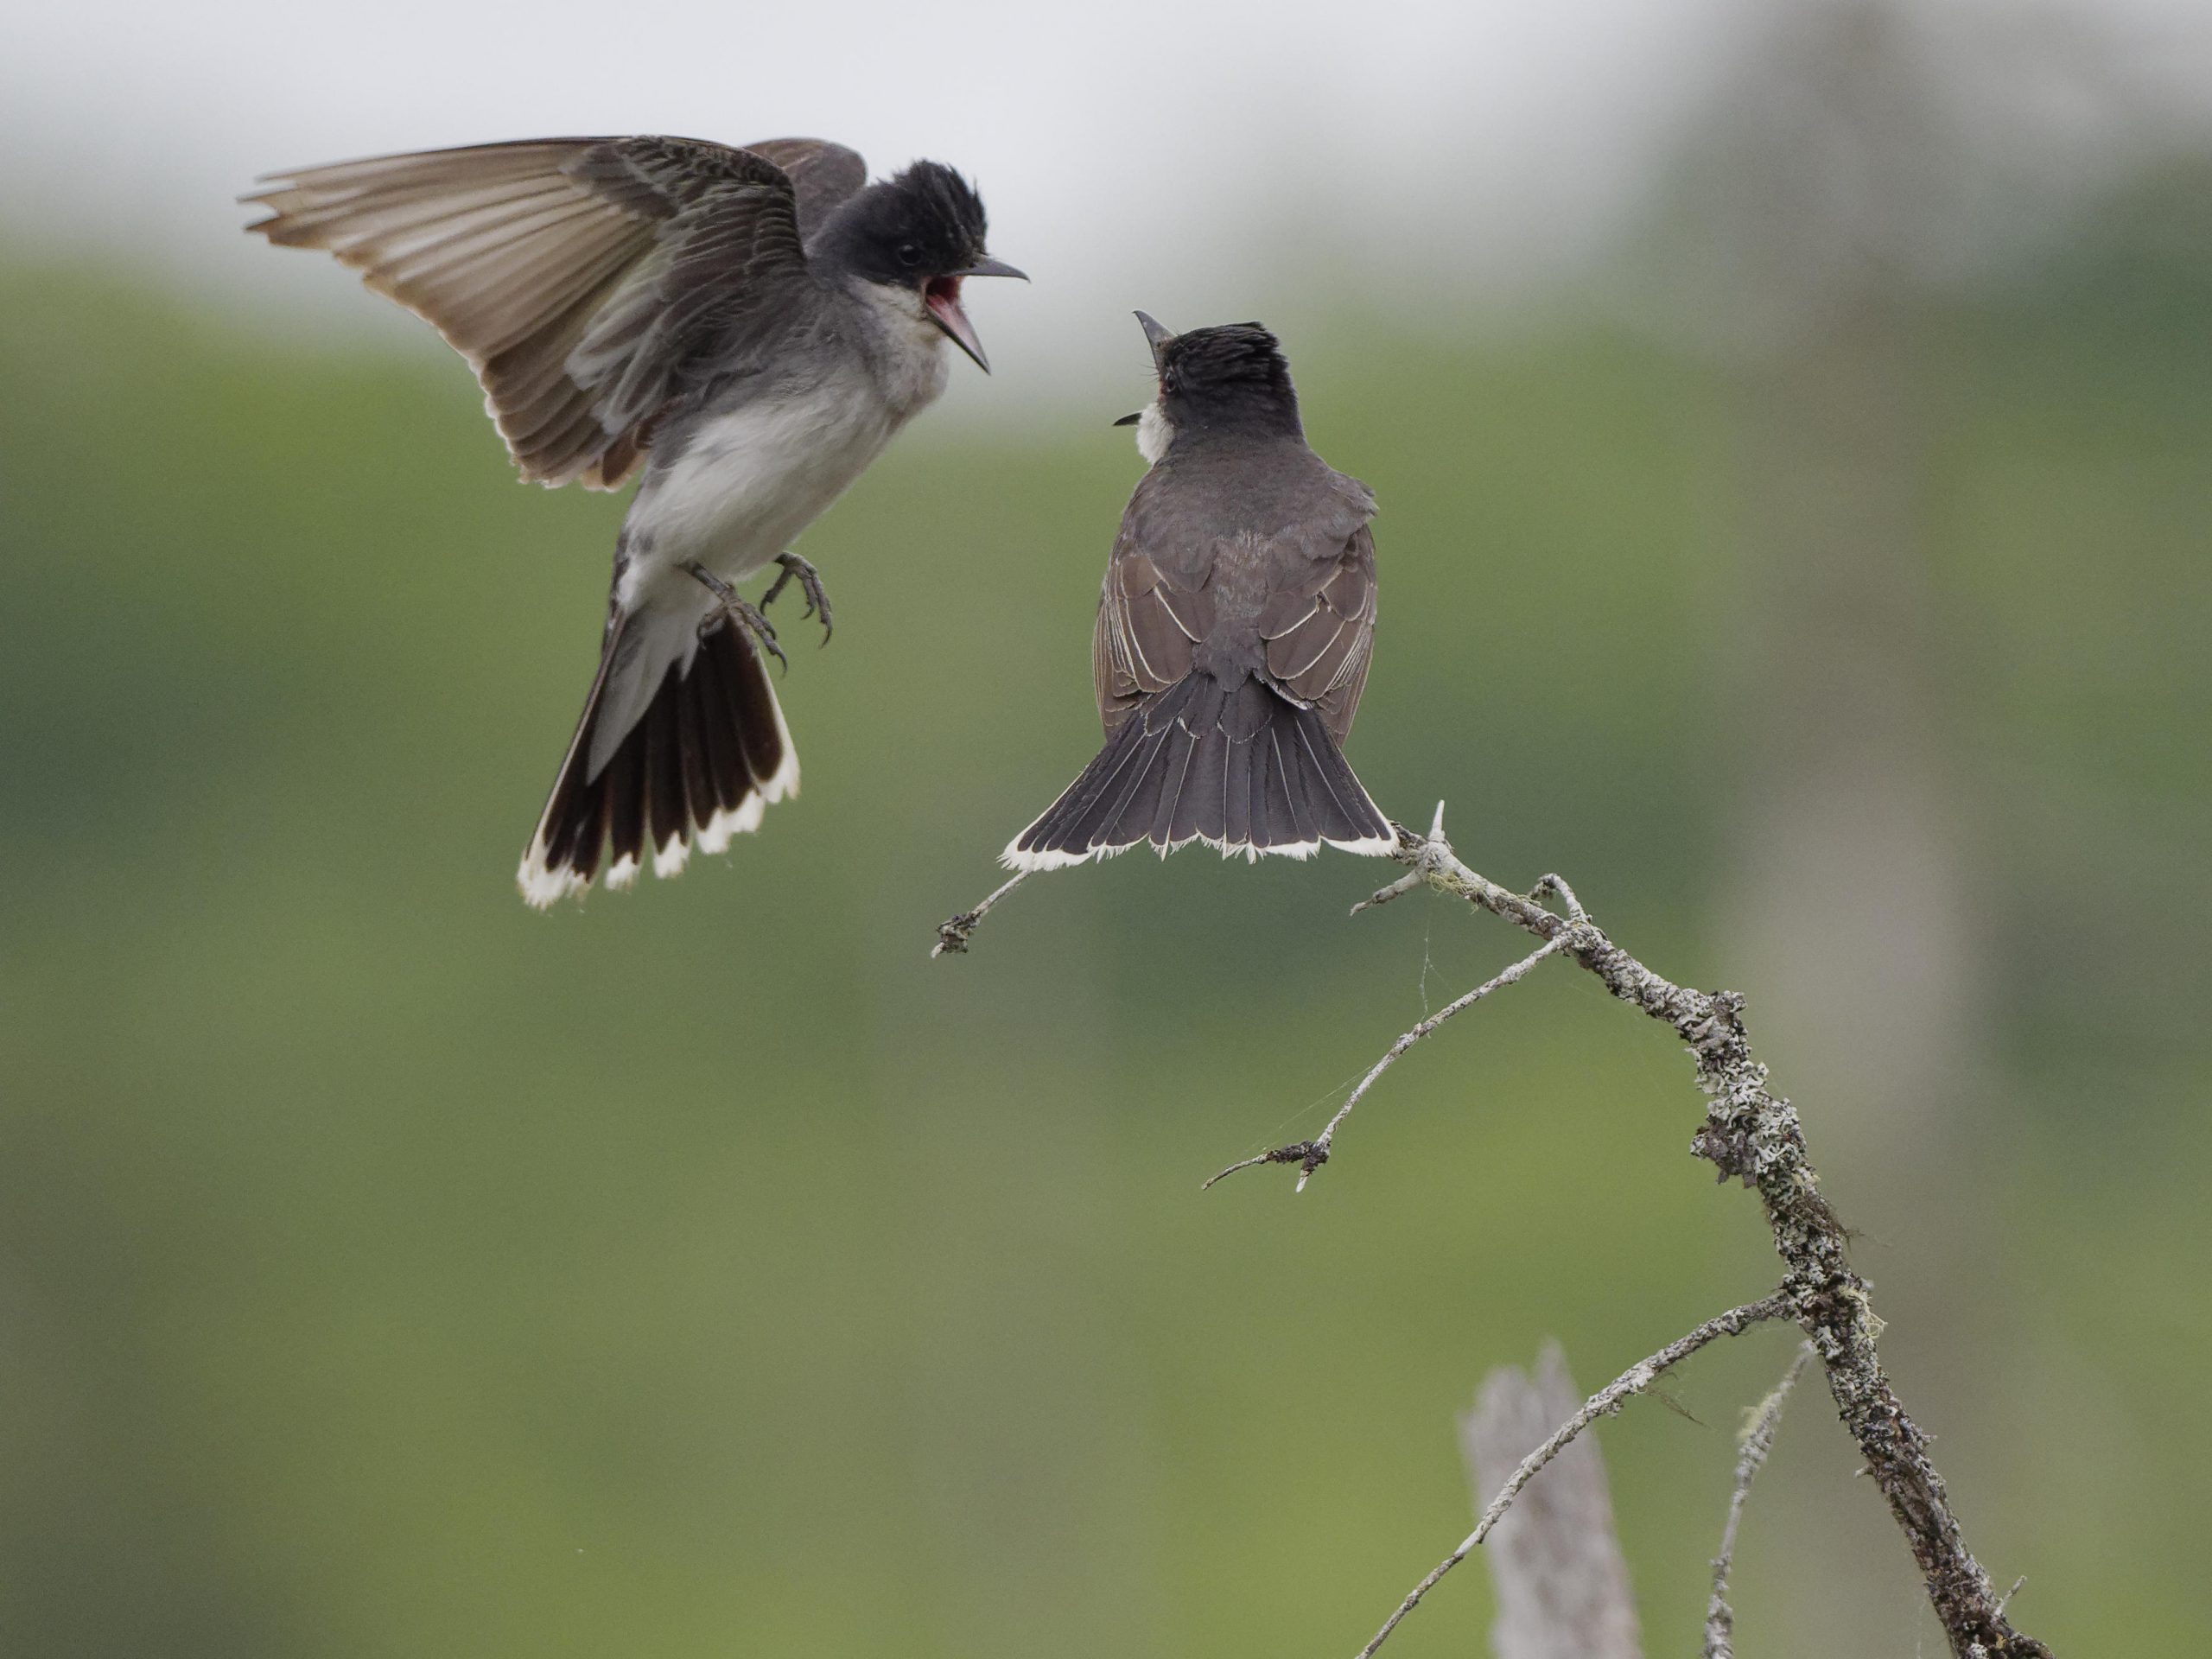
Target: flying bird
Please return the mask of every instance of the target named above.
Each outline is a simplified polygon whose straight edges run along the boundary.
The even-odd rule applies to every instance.
[[[1196,839],[1230,855],[1310,856],[1324,843],[1368,855],[1390,851],[1395,834],[1340,753],[1369,672],[1376,609],[1372,492],[1333,469],[1307,446],[1289,370],[1275,336],[1255,322],[1173,334],[1139,311],[1154,355],[1158,393],[1146,410],[1125,418],[1149,467],[1127,506],[1103,584],[1092,645],[1096,696],[1107,741],[1080,776],[1001,855],[1007,868],[1029,872],[1076,864],[1148,842],[1163,855]]]
[[[657,876],[680,871],[694,846],[717,853],[798,785],[798,760],[762,657],[785,658],[766,616],[733,585],[777,563],[763,607],[795,578],[829,637],[830,607],[817,572],[789,546],[946,385],[948,339],[988,372],[984,351],[961,301],[965,277],[1023,274],[986,253],[986,212],[974,187],[947,166],[925,160],[874,184],[859,154],[829,141],[785,138],[736,148],[696,139],[650,136],[523,141],[390,156],[271,175],[253,197],[270,214],[249,227],[276,245],[327,249],[375,289],[425,318],[467,359],[523,480],[611,491],[643,469],[620,536],[598,669],[575,734],[518,874],[524,897],[540,907],[588,888],[602,870],[610,887],[632,882],[649,849]]]

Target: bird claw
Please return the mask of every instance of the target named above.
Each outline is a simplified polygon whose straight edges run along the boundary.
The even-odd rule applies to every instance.
[[[684,568],[716,598],[721,613],[710,612],[702,622],[700,631],[702,639],[728,617],[747,630],[764,650],[788,671],[789,660],[778,642],[776,631],[760,609],[746,600],[725,582],[695,562]]]
[[[783,569],[764,594],[761,603],[764,607],[772,602],[796,576],[806,602],[804,617],[819,616],[824,630],[823,644],[826,645],[833,630],[832,611],[829,599],[816,567],[796,553],[786,552],[778,556],[777,562]]]

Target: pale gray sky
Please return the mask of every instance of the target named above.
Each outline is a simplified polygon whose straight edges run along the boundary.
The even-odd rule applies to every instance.
[[[1038,279],[978,294],[974,308],[1005,384],[1036,395],[1071,365],[1133,357],[1128,308],[1142,304],[1177,327],[1249,315],[1268,298],[1367,271],[1382,292],[1515,293],[1553,281],[1617,226],[1664,161],[1681,124],[1739,60],[1756,21],[1801,0],[1479,0],[1236,5],[1126,0],[1109,7],[1039,3],[755,4],[681,0],[632,8],[589,0],[389,0],[340,5],[310,0],[0,0],[0,230],[131,249],[282,326],[381,327],[376,306],[327,260],[279,253],[240,235],[232,197],[267,168],[435,145],[555,133],[674,131],[734,141],[812,132],[855,144],[880,171],[922,154],[951,162],[980,180],[993,216],[995,248]],[[2202,0],[2074,0],[2073,10],[2151,42],[2203,12]]]

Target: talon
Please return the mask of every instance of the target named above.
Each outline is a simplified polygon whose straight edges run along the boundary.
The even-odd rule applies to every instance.
[[[743,626],[766,652],[771,655],[788,671],[788,658],[778,643],[776,631],[760,610],[744,599],[727,583],[695,561],[683,567],[715,596],[721,608],[721,615],[710,614],[699,625],[702,637],[726,617]]]
[[[816,568],[796,553],[785,552],[777,558],[782,570],[763,596],[762,606],[772,603],[795,577],[798,582],[805,601],[804,617],[819,616],[824,628],[823,645],[827,644],[834,627],[830,603]]]

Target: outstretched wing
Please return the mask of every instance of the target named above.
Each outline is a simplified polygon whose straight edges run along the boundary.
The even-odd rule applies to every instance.
[[[270,215],[249,227],[276,244],[324,248],[363,273],[365,283],[429,321],[476,370],[491,414],[525,480],[612,490],[635,469],[661,409],[737,331],[804,307],[817,292],[804,260],[802,221],[828,213],[866,170],[854,152],[812,140],[772,140],[806,179],[804,188],[772,156],[697,140],[643,137],[524,141],[378,158],[275,175],[256,197]]]

